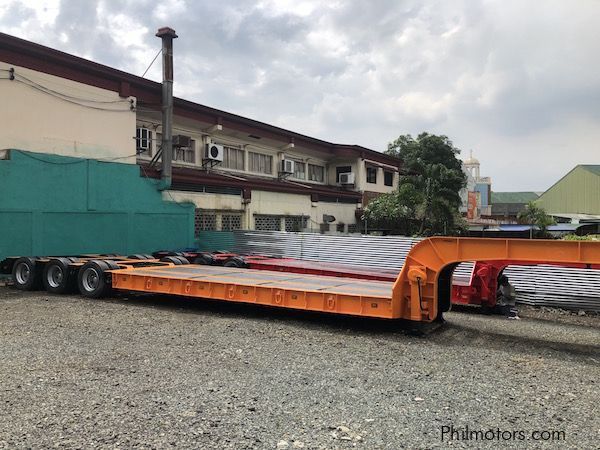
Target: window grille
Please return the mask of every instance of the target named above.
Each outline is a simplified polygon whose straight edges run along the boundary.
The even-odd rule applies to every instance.
[[[343,233],[345,230],[345,224],[341,223],[339,223],[336,225],[336,229],[338,233],[339,232]]]
[[[195,214],[195,234],[197,237],[200,231],[216,231],[216,213],[213,211],[209,211],[200,209],[196,209]]]
[[[255,225],[255,230],[266,231],[281,231],[281,221],[279,216],[267,215],[254,215]]]
[[[307,227],[307,217],[301,216],[285,216],[284,221],[285,231],[290,232],[298,232]]]
[[[356,233],[357,231],[357,225],[355,224],[348,224],[348,233]]]
[[[222,214],[222,223],[221,227],[222,231],[229,231],[238,230],[242,229],[242,218],[241,214]]]

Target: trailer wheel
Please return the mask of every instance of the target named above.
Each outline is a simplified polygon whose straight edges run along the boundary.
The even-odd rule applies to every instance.
[[[16,288],[20,290],[31,291],[40,289],[41,285],[42,274],[39,266],[33,258],[27,257],[20,258],[14,263],[12,273]]]
[[[161,262],[166,262],[171,263],[175,265],[181,265],[183,264],[180,258],[176,256],[166,256],[160,259]]]
[[[105,261],[99,260],[91,260],[84,264],[80,269],[78,275],[78,287],[80,292],[84,297],[91,298],[100,298],[106,296],[110,293],[111,287],[105,276],[105,271],[109,269],[109,265]]]
[[[206,253],[201,253],[194,259],[193,264],[204,265],[213,265],[215,261],[215,259],[212,254]]]
[[[144,254],[135,254],[127,256],[127,259],[142,260],[153,259],[152,256]]]
[[[109,270],[117,270],[121,268],[115,261],[111,260],[103,260],[103,262],[107,265]]]
[[[246,262],[242,257],[238,256],[234,256],[225,261],[224,265],[222,266],[226,267],[247,268],[248,266]]]
[[[76,287],[76,278],[72,276],[72,271],[69,265],[71,262],[69,258],[56,258],[50,260],[44,267],[42,279],[43,285],[47,292],[58,294],[63,294],[73,292]]]
[[[175,258],[177,258],[181,261],[182,265],[189,265],[190,263],[190,261],[184,256],[175,256]]]

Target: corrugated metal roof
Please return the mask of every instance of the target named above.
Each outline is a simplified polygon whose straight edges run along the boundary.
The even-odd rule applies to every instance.
[[[539,196],[536,192],[491,192],[491,203],[526,203],[537,200]]]
[[[596,165],[579,165],[564,176],[545,192],[540,196],[536,203],[543,208],[550,214],[564,213],[579,214],[587,214],[596,215],[600,214],[600,166]]]

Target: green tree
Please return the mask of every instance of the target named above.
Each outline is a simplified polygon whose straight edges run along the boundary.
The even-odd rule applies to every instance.
[[[539,228],[539,234],[543,237],[547,236],[547,230],[548,226],[555,224],[555,220],[550,216],[549,216],[543,208],[532,201],[528,203],[524,209],[519,213],[517,218],[520,223],[534,225]]]
[[[409,135],[402,135],[389,144],[386,153],[400,158],[403,162],[403,170],[399,180],[399,187],[396,192],[383,195],[369,203],[365,211],[365,217],[373,226],[386,228],[402,234],[412,235],[455,234],[466,225],[460,215],[458,209],[461,203],[460,191],[466,184],[466,177],[457,156],[460,152],[447,137],[422,133],[416,139]]]

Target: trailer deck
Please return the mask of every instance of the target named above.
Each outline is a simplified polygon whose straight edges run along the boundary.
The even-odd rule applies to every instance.
[[[176,265],[138,268],[132,267],[112,271],[112,289],[140,292],[148,292],[233,301],[305,310],[324,311],[381,318],[390,316],[393,282],[361,280],[354,278],[335,277],[261,270],[197,265]]]

